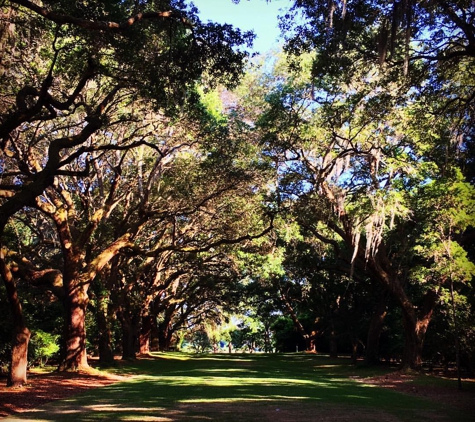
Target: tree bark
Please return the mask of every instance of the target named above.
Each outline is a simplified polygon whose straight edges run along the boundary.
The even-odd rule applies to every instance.
[[[176,313],[178,308],[176,304],[169,304],[164,311],[163,320],[159,323],[158,328],[158,333],[159,351],[166,351],[170,349],[171,344],[171,340],[174,332],[172,322],[173,318]]]
[[[424,297],[422,306],[419,308],[417,321],[416,322],[416,334],[418,341],[417,345],[418,349],[418,354],[421,358],[426,333],[429,325],[432,318],[433,312],[436,306],[438,301],[439,295],[438,291],[434,290],[429,290]]]
[[[63,371],[70,370],[78,370],[85,369],[89,367],[87,359],[86,344],[86,325],[85,321],[87,304],[89,299],[87,292],[88,284],[78,283],[70,283],[72,284],[68,289],[68,293],[65,299],[65,308],[66,312],[65,321],[65,345],[64,356],[60,365],[59,370]]]
[[[412,306],[402,306],[402,315],[404,331],[404,346],[402,360],[402,369],[418,369],[421,365],[422,361],[419,352],[420,349],[419,344],[419,340],[416,333],[417,323],[417,319],[416,314]]]
[[[159,350],[161,351],[165,351],[169,350],[170,346],[170,343],[171,335],[169,335],[169,324],[168,322],[159,325],[158,339],[159,345]]]
[[[110,320],[108,309],[109,294],[104,291],[99,291],[97,298],[98,302],[97,321],[99,332],[98,346],[99,352],[99,359],[100,363],[109,364],[114,361],[114,357],[112,347],[112,336]]]
[[[424,297],[422,304],[417,313],[413,304],[408,301],[404,301],[400,302],[402,311],[404,328],[404,340],[405,338],[402,365],[403,369],[419,369],[422,364],[422,352],[425,335],[438,299],[438,293],[434,290],[429,290]]]
[[[137,325],[136,318],[129,315],[125,315],[122,311],[119,318],[121,323],[122,331],[122,360],[131,360],[136,359],[136,349],[137,329]]]
[[[28,328],[27,328],[13,275],[4,259],[3,251],[0,251],[0,272],[4,281],[10,306],[13,323],[13,334],[9,372],[7,380],[7,386],[17,387],[26,384],[27,380],[27,362],[28,346],[31,334]]]
[[[25,326],[21,327],[17,326],[14,330],[14,336],[12,344],[11,359],[7,381],[7,386],[16,387],[26,384],[27,380],[27,366],[28,362],[27,358],[28,352],[28,346],[31,334],[29,329]]]
[[[122,238],[118,240],[105,249],[84,269],[82,267],[84,261],[85,251],[79,248],[69,248],[63,247],[63,249],[76,249],[72,251],[68,250],[64,253],[65,266],[63,282],[66,293],[65,305],[66,315],[65,326],[66,330],[65,335],[65,348],[64,359],[60,366],[60,370],[75,370],[88,368],[86,346],[86,311],[89,298],[87,292],[91,282],[95,277],[112,258],[117,255],[123,245],[128,243],[128,234]]]
[[[142,321],[140,333],[139,338],[139,354],[150,354],[150,343],[152,327],[152,317],[148,314],[142,316]]]
[[[150,348],[151,351],[159,351],[159,331],[157,322],[155,317],[153,317],[152,320],[151,334],[151,338],[150,343],[151,343]]]

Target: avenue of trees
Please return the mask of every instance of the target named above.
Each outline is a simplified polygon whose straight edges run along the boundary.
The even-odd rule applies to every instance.
[[[28,367],[52,359],[60,370],[86,369],[91,354],[107,364],[119,353],[126,360],[153,350],[323,352],[363,357],[368,364],[395,359],[404,369],[452,362],[470,372],[475,370],[475,293],[472,285],[475,273],[475,84],[475,7],[472,1],[348,0],[338,1],[294,0],[292,9],[280,18],[284,49],[251,60],[244,47],[252,45],[253,36],[229,25],[201,22],[191,0],[89,2],[9,0],[0,5],[0,318],[0,365],[8,371],[8,386],[25,384]]]

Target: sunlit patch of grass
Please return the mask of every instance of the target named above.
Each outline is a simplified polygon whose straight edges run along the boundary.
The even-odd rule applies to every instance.
[[[280,402],[288,400],[305,400],[309,397],[291,396],[282,396],[276,395],[271,397],[264,396],[248,397],[244,398],[240,397],[233,397],[210,399],[194,399],[180,400],[181,403],[222,403],[257,402],[268,402],[271,400],[277,400]]]
[[[231,387],[240,386],[270,386],[274,387],[281,386],[295,387],[297,385],[308,385],[329,388],[337,388],[332,386],[331,382],[320,382],[295,378],[261,378],[239,377],[212,377],[208,376],[196,377],[188,376],[172,377],[162,377],[138,376],[132,381],[140,383],[147,380],[156,385],[181,386],[195,386],[199,385],[204,386],[212,386],[216,387],[223,386]]]
[[[237,358],[228,358],[218,357],[202,356],[198,356],[196,359],[203,361],[209,361],[228,362],[238,362],[242,363],[249,362],[255,362],[251,359]]]
[[[47,365],[42,365],[44,366],[39,366],[31,368],[28,370],[29,374],[39,375],[44,374],[48,374],[55,371],[56,369],[56,367],[55,366]]]
[[[252,374],[259,374],[259,371],[242,368],[228,368],[227,370],[226,368],[226,373],[239,374],[244,375],[248,377]],[[211,374],[216,374],[223,373],[223,369],[200,369],[198,371],[204,374],[208,373]]]
[[[145,410],[143,407],[123,407],[119,408],[112,404],[107,405],[95,405],[85,406],[86,408],[96,412],[105,412],[103,411],[112,412],[123,412],[121,411],[130,412],[135,412],[139,413]],[[150,411],[154,412],[164,412],[167,408],[159,407],[155,408],[151,407],[146,409],[149,413]]]
[[[315,367],[319,369],[336,368],[342,368],[342,365],[329,364],[327,365],[319,365]]]
[[[148,416],[139,415],[135,416],[130,416],[123,420],[130,421],[134,421],[153,422],[170,422],[174,421],[174,419],[169,417],[157,416]]]
[[[190,359],[191,359],[192,355],[187,354],[178,352],[170,352],[166,353],[160,352],[156,352],[151,354],[151,357],[154,357],[166,360],[181,361],[186,361]]]

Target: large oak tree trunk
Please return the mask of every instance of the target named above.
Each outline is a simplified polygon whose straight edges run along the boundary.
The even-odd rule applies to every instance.
[[[165,329],[159,329],[159,337],[158,335],[159,349],[161,351],[167,351],[171,350],[171,344],[173,336],[173,330],[167,328]]]
[[[173,327],[172,321],[176,313],[178,308],[176,304],[172,304],[167,307],[164,312],[162,321],[158,325],[158,335],[159,351],[166,351],[170,349],[171,344],[171,340],[174,332]]]
[[[97,317],[97,321],[99,333],[98,343],[99,357],[99,361],[102,363],[109,364],[113,362],[114,358],[112,347],[112,338],[111,323],[109,313],[109,295],[104,291],[100,291],[97,297],[98,304]]]
[[[128,360],[135,359],[136,357],[137,325],[138,325],[135,317],[129,315],[124,312],[121,312],[119,318],[121,323],[122,331],[122,360]]]
[[[150,343],[152,327],[152,317],[148,314],[142,316],[142,321],[140,333],[139,338],[139,354],[146,354],[150,353]]]
[[[421,357],[419,353],[421,349],[419,346],[419,341],[416,330],[417,326],[417,315],[413,304],[404,290],[397,277],[392,277],[391,282],[388,286],[389,291],[396,300],[399,305],[402,312],[402,319],[404,330],[404,342],[401,366],[403,370],[411,368],[416,369],[420,367],[421,363]]]
[[[422,353],[425,336],[428,327],[435,307],[437,303],[438,293],[433,290],[429,290],[424,297],[423,302],[417,313],[412,303],[405,302],[401,304],[404,328],[404,347],[402,364],[403,368],[419,369],[422,364]]]
[[[64,261],[63,280],[65,316],[65,326],[63,350],[63,357],[59,370],[78,370],[88,368],[86,345],[86,311],[88,303],[88,288],[98,274],[119,252],[122,247],[129,244],[130,234],[127,233],[108,246],[91,261],[87,262],[87,245],[96,228],[104,209],[99,212],[90,220],[88,225],[82,233],[78,232],[76,227],[70,225],[70,219],[73,214],[73,201],[63,200],[67,193],[63,192],[60,200],[56,191],[50,190],[52,201],[56,204],[53,208],[46,206],[39,200],[36,204],[52,217],[56,225],[62,248],[62,253]]]
[[[432,318],[433,312],[437,304],[439,297],[438,291],[434,290],[430,290],[425,294],[422,306],[418,309],[418,318],[416,324],[416,335],[418,340],[417,343],[418,350],[417,353],[421,358],[426,333],[429,325]]]
[[[31,334],[29,330],[26,326],[18,326],[14,328],[14,337],[12,342],[11,359],[8,377],[7,380],[7,386],[17,387],[26,384],[27,380],[27,365],[28,345]]]
[[[395,272],[391,268],[391,264],[381,251],[385,248],[381,246],[378,254],[370,259],[368,264],[373,274],[395,299],[399,306],[402,312],[402,318],[404,330],[404,345],[401,365],[403,369],[419,369],[422,363],[422,357],[421,355],[425,332],[423,326],[427,327],[434,308],[435,307],[437,294],[429,291],[424,298],[424,305],[417,315],[415,306],[405,291],[402,283]]]
[[[7,386],[17,387],[26,384],[27,380],[27,363],[28,345],[31,334],[28,328],[27,328],[13,275],[4,260],[3,252],[0,252],[0,272],[4,281],[10,306],[13,323],[13,334],[9,372],[7,380]]]
[[[402,369],[410,369],[408,368],[417,369],[421,364],[421,357],[418,352],[419,352],[420,348],[418,344],[418,339],[416,334],[417,320],[415,312],[412,306],[410,307],[402,307],[402,315],[404,331],[404,345],[402,359]]]
[[[158,336],[159,350],[161,351],[165,351],[169,350],[170,346],[169,338],[171,338],[172,337],[168,335],[169,329],[169,323],[167,322],[168,323],[159,324]]]
[[[66,316],[65,317],[65,345],[64,356],[59,369],[62,370],[78,370],[88,368],[87,354],[86,349],[86,310],[88,302],[87,287],[89,286],[79,283],[71,283],[65,301]]]

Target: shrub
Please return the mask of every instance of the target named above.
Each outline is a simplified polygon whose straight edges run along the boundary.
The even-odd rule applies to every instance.
[[[44,366],[50,358],[54,356],[58,352],[60,348],[58,342],[60,336],[48,333],[41,330],[36,330],[32,335],[30,340],[29,349],[29,358],[30,364]]]

